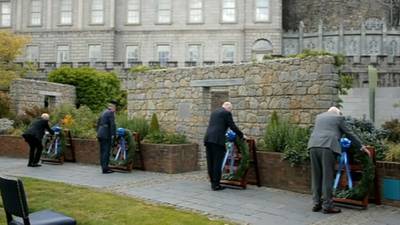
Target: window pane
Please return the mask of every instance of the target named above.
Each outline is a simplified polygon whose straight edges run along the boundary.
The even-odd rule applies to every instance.
[[[100,60],[101,58],[101,46],[99,45],[90,45],[89,48],[89,60],[92,61]]]
[[[222,18],[224,22],[235,22],[235,9],[224,9],[223,12],[223,18]]]
[[[223,52],[223,61],[234,61],[235,55],[235,46],[233,45],[224,45],[222,46]]]
[[[170,17],[170,10],[159,10],[158,21],[160,23],[170,23],[171,19],[170,21],[171,18]]]
[[[224,0],[223,3],[223,8],[235,8],[235,0]]]
[[[202,8],[202,0],[190,0],[190,8]]]
[[[103,23],[103,11],[92,11],[92,23]]]
[[[200,9],[194,9],[196,10],[191,10],[190,13],[190,22],[202,22],[202,10]]]
[[[62,0],[61,3],[61,11],[68,11],[72,10],[72,0]]]
[[[128,10],[139,10],[139,0],[129,0],[128,3]]]
[[[161,46],[157,46],[157,50],[160,64],[163,65],[164,65],[169,61],[170,57],[170,46],[168,45],[159,45]]]
[[[137,11],[129,11],[128,14],[128,18],[127,22],[130,23],[139,23],[139,12]]]
[[[103,0],[92,0],[92,10],[103,10]]]
[[[71,24],[72,22],[72,13],[70,12],[61,12],[61,24]]]
[[[40,12],[41,10],[41,1],[39,0],[34,0],[33,2],[32,0],[31,11],[34,12]]]
[[[256,11],[256,19],[261,21],[265,21],[269,19],[268,16],[269,18],[269,9],[267,8],[257,8]]]
[[[0,1],[2,8],[2,14],[10,14],[11,12],[11,4],[9,2],[5,2],[1,3]]]
[[[159,0],[158,10],[159,9],[169,9],[171,8],[171,4],[170,0]]]
[[[189,56],[188,60],[193,62],[197,62],[200,61],[200,45],[189,45],[188,52],[188,58]]]
[[[133,62],[139,61],[138,46],[127,46],[126,51],[126,59],[128,63]]]
[[[268,7],[269,5],[269,0],[257,0],[256,7]]]
[[[39,13],[32,13],[31,16],[31,25],[40,25],[41,23],[41,14]]]
[[[2,19],[1,22],[1,26],[11,26],[11,15],[3,15],[1,19]]]
[[[70,55],[69,46],[58,46],[57,49],[57,62],[66,62],[70,60]]]
[[[26,60],[31,62],[38,61],[39,59],[39,47],[37,46],[27,46],[26,51]]]

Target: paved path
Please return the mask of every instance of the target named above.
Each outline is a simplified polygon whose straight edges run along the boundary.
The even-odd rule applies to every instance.
[[[343,209],[342,214],[332,215],[327,215],[320,213],[314,213],[310,211],[311,203],[311,196],[285,191],[262,187],[249,186],[247,190],[226,189],[218,192],[211,191],[204,171],[173,175],[139,171],[128,173],[101,174],[98,166],[68,163],[61,166],[53,165],[44,165],[38,168],[26,167],[26,160],[0,157],[0,175],[24,176],[53,181],[58,181],[70,184],[81,185],[103,189],[148,200],[154,202],[171,205],[180,208],[198,211],[211,217],[222,217],[243,224],[265,225],[312,224],[341,225],[345,224],[360,225],[381,225],[385,224],[396,225],[400,224],[400,209],[387,206],[376,206],[371,204],[368,210]]]

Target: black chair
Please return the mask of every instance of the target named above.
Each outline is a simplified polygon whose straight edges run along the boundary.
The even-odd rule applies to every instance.
[[[62,214],[49,210],[45,210],[29,214],[28,210],[28,206],[24,189],[22,181],[16,178],[8,178],[0,177],[0,189],[3,202],[3,206],[5,211],[8,225],[76,225],[76,221],[72,218],[66,216]]]

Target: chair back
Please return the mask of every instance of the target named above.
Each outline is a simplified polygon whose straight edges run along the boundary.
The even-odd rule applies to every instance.
[[[7,221],[12,215],[23,218],[24,220],[28,218],[29,213],[28,212],[28,206],[24,189],[22,181],[16,178],[10,178],[0,177],[0,189],[4,207],[7,217]]]

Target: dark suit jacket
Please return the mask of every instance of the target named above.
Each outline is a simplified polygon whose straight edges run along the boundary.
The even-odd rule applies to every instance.
[[[225,134],[228,128],[229,128],[233,131],[241,138],[243,138],[243,133],[238,129],[233,120],[231,112],[227,111],[222,107],[216,110],[212,113],[210,117],[209,124],[204,140],[205,143],[212,143],[220,145],[225,146],[225,143],[226,139]]]
[[[44,135],[46,129],[49,133],[54,134],[54,132],[49,126],[48,120],[45,120],[41,118],[38,118],[31,123],[28,129],[24,132],[23,136],[25,135],[29,135],[34,137],[41,141]]]
[[[113,135],[114,137],[116,134],[115,115],[116,114],[112,111],[108,109],[107,109],[103,111],[97,122],[97,136],[98,138],[107,139],[111,139]]]
[[[328,148],[339,154],[341,153],[340,139],[344,133],[352,142],[352,145],[357,148],[361,148],[361,141],[346,125],[344,117],[336,114],[335,112],[326,112],[319,114],[316,118],[315,126],[308,143],[308,148],[317,147]]]

